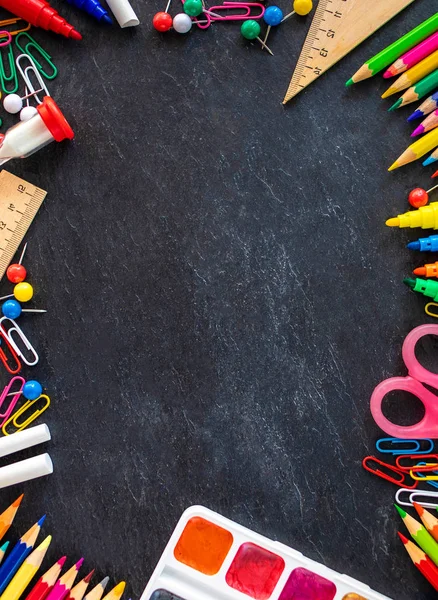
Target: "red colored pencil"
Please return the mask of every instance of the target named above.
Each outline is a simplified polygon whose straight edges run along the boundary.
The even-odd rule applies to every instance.
[[[64,565],[66,560],[66,555],[57,561],[37,582],[30,592],[26,598],[26,600],[45,600],[46,597],[53,588],[60,574],[61,570]]]
[[[58,580],[49,594],[46,600],[65,600],[72,587],[77,575],[80,568],[84,560],[82,557],[78,562],[74,565]]]
[[[412,561],[418,569],[434,588],[438,592],[438,568],[420,548],[410,541],[402,534],[399,531],[398,534],[406,549]]]

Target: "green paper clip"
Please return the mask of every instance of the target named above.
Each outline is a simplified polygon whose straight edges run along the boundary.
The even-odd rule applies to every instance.
[[[3,49],[4,48],[0,48],[0,81],[1,89],[5,92],[3,93],[9,94],[17,92],[19,83],[18,84],[18,80],[14,56],[13,49],[12,45],[9,45],[6,50],[7,56],[7,61],[9,65],[10,76],[6,76],[4,60]],[[8,90],[6,86],[9,82],[13,82],[13,88]]]
[[[48,80],[52,80],[57,76],[58,72],[57,68],[51,59],[51,56],[26,32],[21,32],[15,36],[15,43],[18,49],[32,58],[39,72]],[[43,58],[52,70],[52,73],[47,73],[37,57],[39,53],[39,59]],[[24,36],[28,40],[23,47],[19,40]],[[33,54],[30,49],[34,49],[37,54]]]

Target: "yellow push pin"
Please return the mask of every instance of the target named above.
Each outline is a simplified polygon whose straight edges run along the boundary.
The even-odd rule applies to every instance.
[[[286,15],[282,20],[282,22],[287,20],[295,14],[302,16],[309,14],[313,8],[313,4],[312,0],[293,0],[293,11]]]
[[[9,298],[15,298],[19,302],[27,302],[31,300],[33,296],[34,292],[32,285],[26,282],[21,282],[15,285],[13,294],[8,295],[0,298],[2,300]]]

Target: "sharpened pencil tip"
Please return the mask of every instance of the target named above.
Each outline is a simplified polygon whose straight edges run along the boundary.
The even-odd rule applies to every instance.
[[[417,502],[413,502],[413,505],[415,509],[420,517],[424,514],[425,510],[424,510],[423,506],[422,506],[418,503]]]
[[[46,537],[39,546],[38,549],[41,550],[48,548],[52,540],[52,536],[50,535]]]
[[[2,552],[6,552],[6,551],[8,547],[10,542],[8,541],[7,541],[0,547],[0,551]]]
[[[388,110],[388,112],[390,112],[394,111],[399,108],[402,104],[403,101],[402,98],[399,98]]]
[[[104,589],[105,589],[109,581],[109,576],[106,576],[100,583],[99,585]]]
[[[353,85],[354,83],[353,78],[350,78],[345,84],[346,87],[349,87]]]
[[[438,169],[431,177],[431,178],[435,178],[438,177]]]
[[[23,498],[24,498],[24,494],[21,494],[12,504],[12,506],[16,508],[19,507],[21,503]]]
[[[389,173],[390,172],[397,169],[398,167],[399,169],[398,161],[395,161],[388,169]]]
[[[407,515],[407,513],[400,507],[396,504],[394,504],[395,507],[402,519],[406,517]]]
[[[45,520],[46,519],[46,515],[43,515],[39,521],[38,520],[37,525],[41,527]]]
[[[95,569],[94,569],[84,578],[84,582],[89,583],[93,576],[95,572]]]
[[[410,122],[424,116],[422,112],[422,111],[417,110],[408,117],[407,121]]]
[[[83,556],[76,564],[75,566],[78,571],[81,567],[84,561],[84,560]]]
[[[63,567],[67,559],[67,556],[64,556],[60,558],[57,562],[58,565],[62,567]]]
[[[381,96],[382,99],[385,99],[393,94],[397,92],[397,90],[392,87],[388,88]]]
[[[404,545],[406,545],[407,544],[409,540],[400,532],[397,532],[400,538]]]
[[[424,166],[428,166],[429,164],[433,164],[437,159],[433,158],[435,157],[430,156],[421,164]]]

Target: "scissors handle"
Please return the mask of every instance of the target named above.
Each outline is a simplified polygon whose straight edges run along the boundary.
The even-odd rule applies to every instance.
[[[438,438],[438,397],[433,394],[418,381],[410,376],[406,377],[396,377],[388,379],[380,383],[375,389],[371,397],[370,406],[372,415],[378,426],[388,434],[397,438],[413,439],[416,438]],[[400,426],[390,421],[383,415],[382,408],[382,401],[388,393],[399,390],[407,391],[417,397],[423,404],[425,411],[424,417],[418,423],[408,426]]]
[[[428,335],[433,335],[438,336],[438,324],[426,324],[414,328],[405,338],[402,349],[402,354],[404,362],[408,370],[408,374],[413,378],[423,383],[426,383],[431,386],[438,389],[438,375],[429,371],[418,362],[415,353],[415,349],[416,345],[420,339]]]

